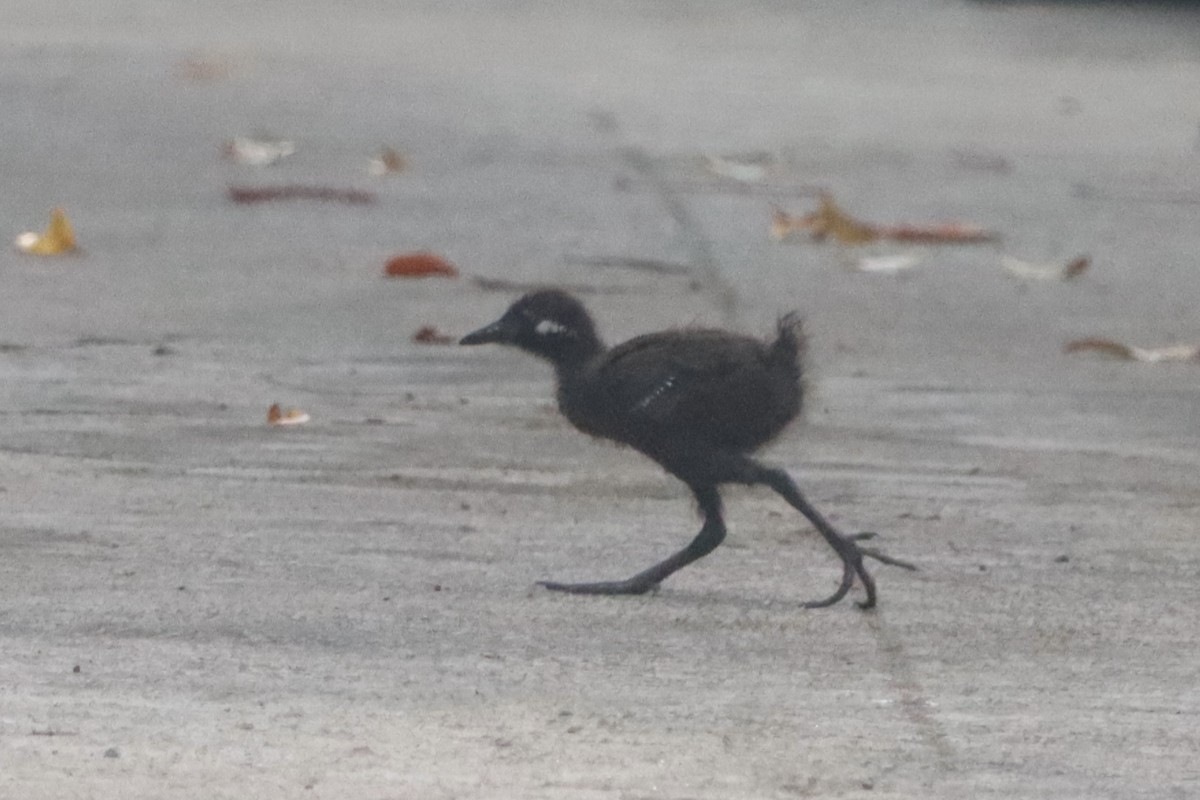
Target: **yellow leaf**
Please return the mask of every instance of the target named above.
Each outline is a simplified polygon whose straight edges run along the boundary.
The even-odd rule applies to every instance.
[[[835,203],[831,195],[823,193],[817,218],[823,223],[821,233],[830,235],[839,242],[845,244],[861,244],[876,240],[880,235],[874,227],[858,221],[843,212]]]
[[[77,247],[72,227],[63,209],[55,208],[51,213],[50,223],[45,233],[40,235],[34,232],[26,232],[17,237],[16,243],[18,248],[24,252],[36,255],[57,255],[76,251]]]

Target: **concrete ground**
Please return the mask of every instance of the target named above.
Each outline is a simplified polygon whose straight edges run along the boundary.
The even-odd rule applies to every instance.
[[[735,798],[1192,797],[1200,794],[1200,536],[1200,367],[1063,354],[1068,339],[1099,335],[1142,346],[1200,342],[1200,12],[1185,5],[1008,4],[972,2],[596,4],[177,2],[0,1],[0,225],[11,239],[65,205],[85,252],[59,260],[0,254],[0,798]],[[793,512],[764,492],[731,491],[729,544],[644,598],[565,598],[535,588],[536,579],[623,578],[684,544],[698,526],[683,488],[632,453],[586,440],[555,415],[548,369],[516,352],[412,344],[421,324],[460,334],[496,316],[520,289],[488,290],[476,278],[575,286],[613,341],[653,328],[704,322],[766,333],[778,312],[803,309],[814,344],[808,418],[769,451],[840,526],[880,531],[882,549],[922,565],[918,574],[877,566],[881,608],[804,611],[799,602],[829,592],[840,572],[833,556]],[[1000,245],[924,248],[920,265],[898,276],[851,272],[838,245],[769,240],[770,205],[806,212],[821,185],[858,215],[878,222],[965,219],[1001,230]],[[375,205],[304,202],[235,206],[226,186],[295,183],[375,190]],[[380,274],[389,255],[421,248],[444,254],[467,274],[460,280],[386,281]],[[259,131],[296,140],[295,156],[263,170],[221,160],[222,142]],[[1000,268],[1001,255],[1051,262],[1087,253],[1094,266],[1075,282],[1019,283]],[[706,172],[702,155],[767,153],[768,176],[748,186]],[[410,170],[381,180],[365,169],[383,144],[403,151]],[[287,430],[264,425],[272,401],[305,409],[313,421]],[[678,274],[602,264],[644,258],[687,267]]]

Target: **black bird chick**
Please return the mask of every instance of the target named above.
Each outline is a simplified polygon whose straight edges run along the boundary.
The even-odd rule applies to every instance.
[[[719,486],[728,483],[768,485],[809,520],[844,561],[842,584],[830,597],[804,604],[811,609],[835,604],[848,594],[856,575],[866,591],[863,609],[876,605],[876,583],[863,564],[864,557],[911,569],[916,568],[857,544],[874,534],[842,535],[809,503],[784,470],[759,463],[748,455],[777,436],[800,413],[803,393],[801,362],[805,344],[798,317],[794,313],[780,319],[775,341],[767,342],[721,330],[675,330],[639,336],[613,348],[605,348],[584,305],[563,290],[547,289],[528,293],[515,302],[499,320],[464,337],[460,344],[503,343],[548,360],[556,370],[559,409],[574,426],[586,433],[625,444],[651,458],[690,487],[704,519],[703,528],[686,548],[626,580],[579,583],[540,582],[548,589],[580,594],[640,594],[652,589],[670,575],[713,551],[726,537]]]

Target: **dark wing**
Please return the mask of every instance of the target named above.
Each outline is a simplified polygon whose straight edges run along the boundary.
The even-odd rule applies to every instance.
[[[753,448],[775,435],[798,412],[799,390],[797,378],[770,365],[765,345],[757,340],[724,332],[692,330],[654,334],[636,338],[613,349],[592,377],[600,395],[594,398],[603,416],[650,436],[685,437],[726,448],[743,449]]]

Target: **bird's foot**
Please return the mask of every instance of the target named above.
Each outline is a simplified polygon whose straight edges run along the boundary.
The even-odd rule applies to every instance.
[[[842,579],[837,590],[827,598],[804,603],[803,608],[822,608],[831,606],[842,600],[852,587],[855,576],[860,578],[868,597],[857,604],[860,609],[867,610],[874,608],[876,604],[876,595],[873,577],[867,572],[863,562],[863,558],[871,558],[886,564],[914,571],[918,569],[915,565],[886,555],[873,548],[862,547],[857,543],[874,538],[877,534],[873,532],[863,532],[841,537],[845,549],[839,548],[844,567]]]
[[[540,581],[536,584],[552,591],[576,594],[609,595],[636,595],[643,594],[658,588],[660,583],[632,578],[621,581],[610,581],[579,583],[563,583],[551,581]]]

